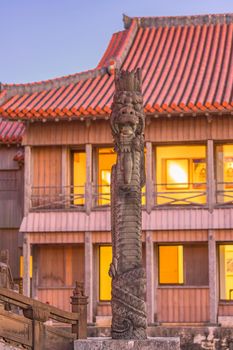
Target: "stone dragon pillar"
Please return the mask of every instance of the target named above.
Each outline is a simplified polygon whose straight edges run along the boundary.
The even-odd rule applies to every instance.
[[[112,339],[146,339],[146,310],[145,299],[146,281],[145,270],[142,266],[141,219],[141,189],[145,182],[144,155],[144,134],[145,118],[143,110],[143,102],[141,90],[141,73],[139,69],[131,72],[125,71],[116,71],[115,80],[115,93],[112,106],[112,112],[110,120],[115,149],[117,153],[117,163],[112,167],[111,182],[111,223],[113,255],[112,262],[110,266],[109,273],[112,278]]]

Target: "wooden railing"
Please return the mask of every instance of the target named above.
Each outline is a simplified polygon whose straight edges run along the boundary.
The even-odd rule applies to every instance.
[[[57,308],[19,294],[5,288],[0,288],[0,337],[7,342],[11,343],[35,350],[73,350],[73,339],[85,339],[87,336],[87,298],[83,294],[83,290],[78,283],[71,298],[72,313],[61,310]],[[54,320],[58,322],[69,324],[72,326],[72,333],[67,332],[48,325],[50,320]],[[14,306],[18,312],[18,314],[12,312],[6,311],[6,305],[8,310]]]
[[[186,183],[172,184],[164,183],[162,184],[156,184],[154,194],[154,206],[157,207],[177,205],[182,206],[180,205],[191,206],[204,206],[207,202],[207,198],[206,183]]]
[[[44,186],[32,187],[31,196],[31,210],[72,210],[72,209],[84,211],[84,210],[89,211],[94,209],[109,207],[111,203],[110,185],[91,185],[86,184],[85,186]],[[142,190],[142,196],[144,203],[145,201],[145,190]]]
[[[222,206],[233,205],[233,182],[217,182],[216,196],[217,206]]]

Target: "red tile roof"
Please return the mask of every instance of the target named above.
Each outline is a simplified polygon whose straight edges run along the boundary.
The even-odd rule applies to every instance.
[[[233,14],[220,15],[183,16],[179,17],[152,17],[134,18],[124,17],[125,30],[114,34],[113,35],[108,47],[96,69],[82,73],[38,83],[16,85],[2,84],[0,91],[0,114],[4,117],[10,117],[14,119],[25,119],[70,118],[90,116],[97,117],[103,116],[108,117],[111,111],[111,106],[114,89],[114,79],[113,72],[116,67],[129,70],[142,67],[143,89],[145,112],[160,115],[207,113],[233,113]]]
[[[23,134],[25,129],[24,123],[15,121],[14,122],[10,121],[3,121],[1,122],[0,123],[0,143],[9,144],[16,144],[21,143]]]

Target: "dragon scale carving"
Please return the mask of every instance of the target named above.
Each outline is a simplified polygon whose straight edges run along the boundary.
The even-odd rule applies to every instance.
[[[112,278],[112,339],[146,339],[146,312],[145,299],[146,280],[145,271],[142,265],[141,222],[141,189],[145,182],[144,159],[144,130],[145,120],[141,90],[141,77],[140,70],[131,72],[121,71],[116,71],[116,75],[115,80],[116,90],[113,101],[111,119],[110,119],[115,148],[117,155],[117,163],[112,167],[111,192],[111,206],[112,236],[113,258],[110,268],[109,273]]]

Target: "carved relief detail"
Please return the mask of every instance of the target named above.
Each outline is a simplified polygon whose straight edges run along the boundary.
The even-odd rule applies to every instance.
[[[146,339],[146,322],[145,291],[146,281],[144,268],[142,266],[141,225],[141,189],[145,182],[144,163],[144,134],[145,118],[143,110],[143,103],[141,91],[141,75],[139,70],[133,72],[117,71],[115,80],[116,90],[112,106],[111,125],[115,148],[117,155],[117,162],[112,169],[111,192],[111,206],[113,258],[109,273],[112,278],[112,312],[113,316],[112,325],[112,337],[115,339]]]

